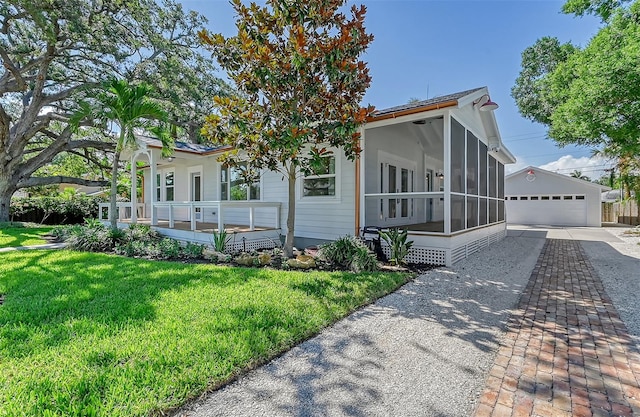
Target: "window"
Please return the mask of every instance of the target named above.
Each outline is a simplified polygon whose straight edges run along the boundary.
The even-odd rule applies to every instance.
[[[174,171],[172,170],[171,171],[167,171],[164,173],[165,183],[164,181],[165,187],[165,201],[174,201]]]
[[[232,200],[236,201],[251,200],[260,200],[260,182],[247,183],[243,177],[243,171],[247,169],[247,164],[242,164],[237,167],[221,166],[221,200]]]
[[[572,200],[573,198],[573,196],[564,196],[564,200]]]
[[[316,171],[315,175],[310,175],[303,178],[303,197],[326,196],[336,196],[336,160],[335,156],[322,157],[322,166]]]
[[[516,196],[512,196],[508,198],[511,200],[518,200],[518,197]]]
[[[541,200],[548,200],[550,199],[549,196],[543,196],[542,195]]]
[[[522,196],[521,195],[520,200],[528,200],[528,197],[526,196]]]
[[[537,196],[531,196],[531,198],[529,199],[533,200],[537,200],[540,198]]]
[[[585,198],[585,196],[583,195],[579,195],[574,198],[577,200],[584,200]]]
[[[553,195],[552,200],[559,200],[562,198],[559,196],[554,196]]]
[[[157,173],[159,174],[156,174],[156,200],[154,201],[161,201],[161,190],[162,186],[161,181],[161,174]]]

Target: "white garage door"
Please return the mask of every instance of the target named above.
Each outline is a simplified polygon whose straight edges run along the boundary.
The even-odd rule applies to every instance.
[[[530,196],[509,196],[506,201],[507,219],[508,223],[515,224],[569,226],[587,226],[587,204],[584,196],[559,196],[560,198],[549,197],[545,198],[538,196],[534,197]]]

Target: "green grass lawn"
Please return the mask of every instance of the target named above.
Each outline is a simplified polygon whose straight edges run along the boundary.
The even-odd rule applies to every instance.
[[[48,233],[54,228],[51,226],[43,226],[41,227],[0,227],[0,248],[7,247],[13,247],[35,245],[43,244],[47,243],[41,236]]]
[[[109,255],[68,251],[29,251],[0,254],[0,296],[4,301],[0,308],[0,416],[144,416],[173,408],[211,388],[291,347],[360,306],[398,287],[407,280],[408,275],[383,273],[354,274],[338,272],[296,272],[147,261]]]

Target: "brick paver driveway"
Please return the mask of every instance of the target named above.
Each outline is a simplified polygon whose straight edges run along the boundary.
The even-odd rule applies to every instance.
[[[494,416],[640,416],[640,355],[633,345],[626,329],[584,253],[578,241],[547,239],[518,307],[518,311],[510,318],[507,332],[475,412],[475,417]]]

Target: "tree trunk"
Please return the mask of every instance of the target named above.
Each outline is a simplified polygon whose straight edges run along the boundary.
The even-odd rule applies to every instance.
[[[296,173],[296,169],[292,165],[289,171],[288,186],[288,202],[287,227],[287,231],[284,249],[285,256],[291,258],[293,255],[294,231],[295,217],[295,195]]]
[[[11,198],[15,191],[15,187],[10,186],[9,181],[6,179],[0,177],[0,223],[6,222],[10,222],[10,204]]]
[[[120,151],[116,150],[114,154],[114,158],[112,168],[111,190],[110,193],[110,216],[109,220],[112,228],[114,229],[117,228],[117,221],[118,217],[117,208],[117,181]]]

